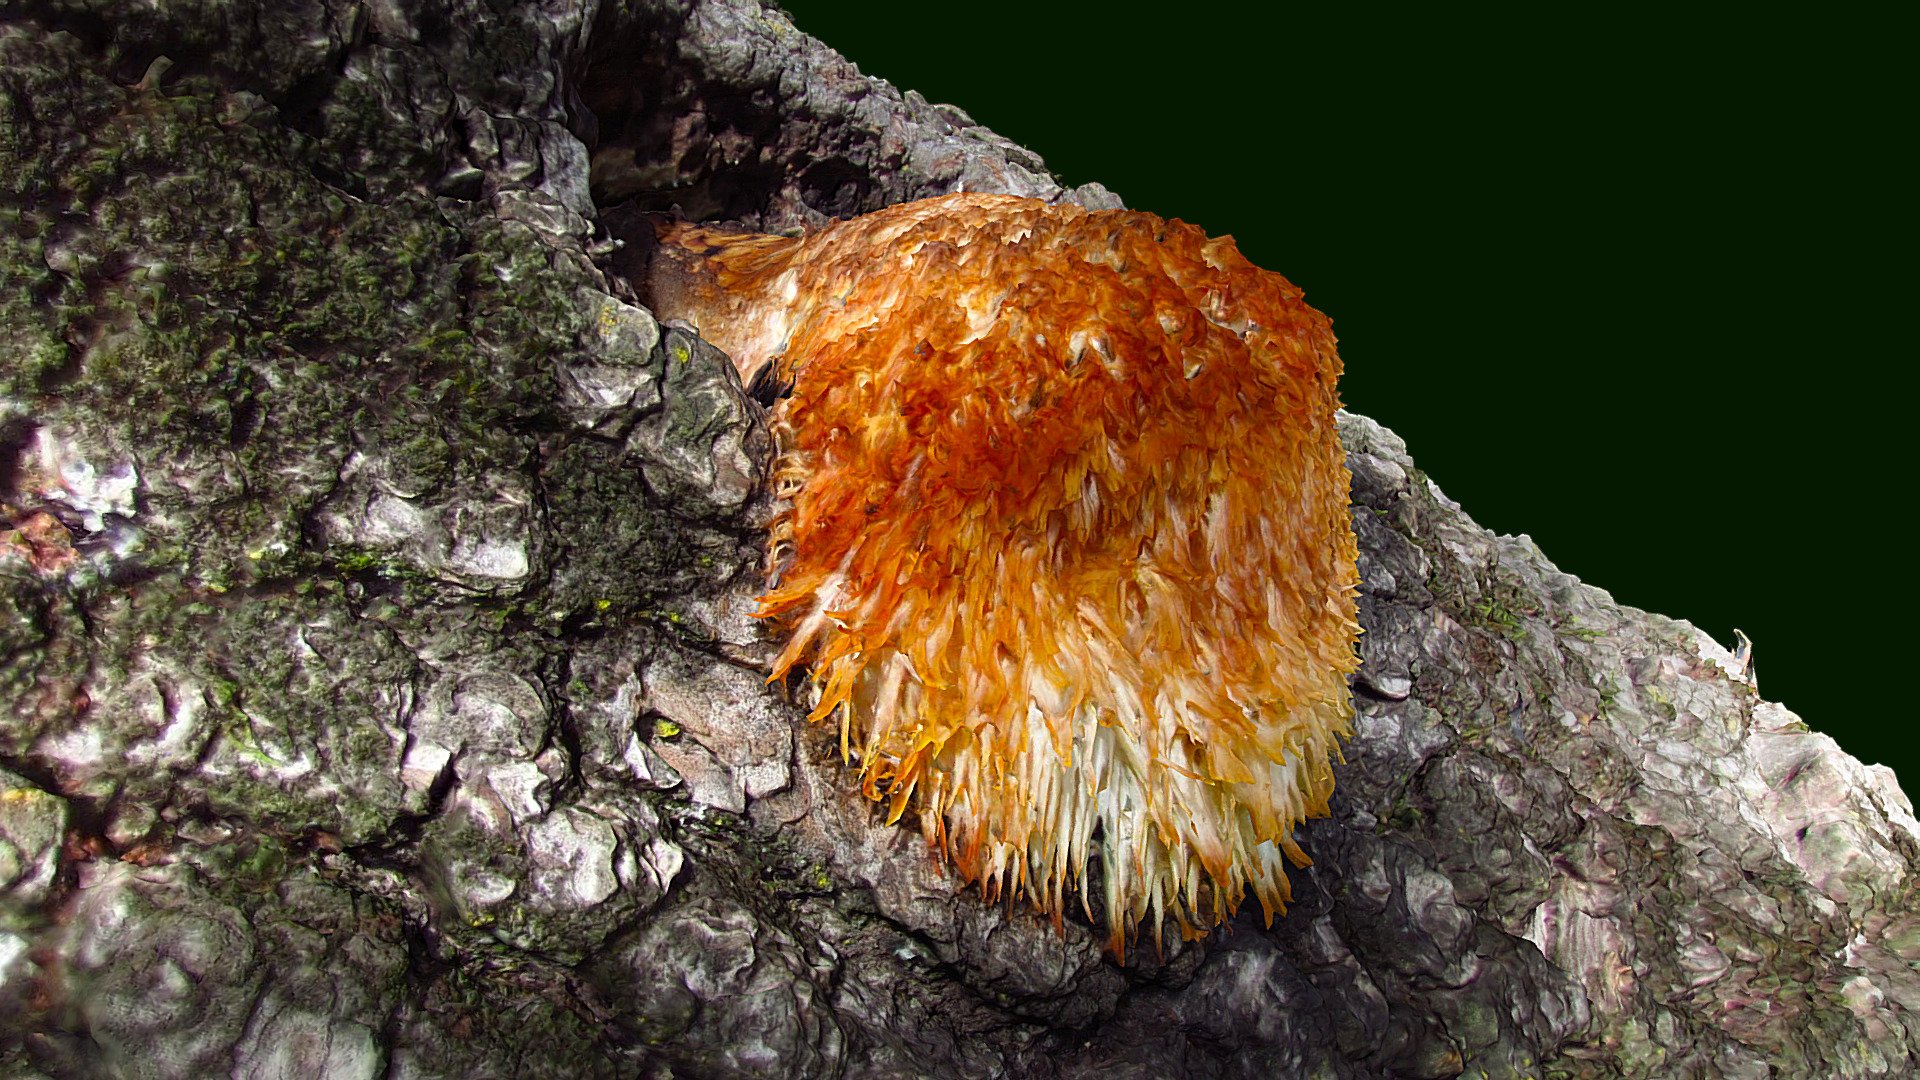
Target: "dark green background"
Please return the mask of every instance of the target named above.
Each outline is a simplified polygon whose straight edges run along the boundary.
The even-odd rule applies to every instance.
[[[1877,23],[1619,10],[1495,15],[1431,8],[1421,13],[1170,3],[1153,15],[1091,5],[973,3],[918,10],[883,4],[795,0],[794,20],[875,75],[949,103],[1041,155],[1069,183],[1099,180],[1139,207],[1235,236],[1251,260],[1289,276],[1336,322],[1348,405],[1395,429],[1444,491],[1490,529],[1528,533],[1559,566],[1628,603],[1690,620],[1729,645],[1736,626],[1753,637],[1761,688],[1860,757],[1920,778],[1912,716],[1909,614],[1915,604],[1907,434],[1913,401],[1912,78],[1898,79],[1892,51],[1908,30]]]

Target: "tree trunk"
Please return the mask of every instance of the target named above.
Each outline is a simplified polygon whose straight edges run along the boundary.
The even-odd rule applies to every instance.
[[[763,674],[770,647],[754,620],[770,442],[763,417],[717,350],[638,306],[619,238],[642,210],[788,229],[962,188],[1118,207],[1102,187],[1062,190],[1037,158],[947,108],[869,78],[754,0],[92,3],[8,3],[0,24],[0,780],[0,1061],[19,1076],[1894,1077],[1920,1069],[1920,828],[1889,770],[1861,765],[1756,692],[1744,662],[1689,625],[1624,607],[1549,565],[1530,541],[1482,531],[1369,419],[1343,416],[1363,579],[1358,713],[1329,818],[1308,824],[1290,913],[1114,963],[1090,926],[981,902],[860,795],[831,738]]]

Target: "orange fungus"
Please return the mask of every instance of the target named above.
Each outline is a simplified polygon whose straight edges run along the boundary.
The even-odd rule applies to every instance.
[[[959,194],[893,207],[790,239],[677,224],[662,228],[652,287],[660,315],[691,319],[749,375],[767,365],[792,392],[774,408],[778,496],[762,610],[786,632],[774,676],[805,664],[819,693],[812,719],[834,718],[863,790],[894,819],[911,810],[930,844],[990,897],[1014,890],[1057,919],[1076,890],[1090,918],[1089,865],[1097,860],[1104,921],[1116,954],[1142,921],[1172,919],[1190,936],[1227,918],[1251,891],[1270,918],[1290,899],[1283,859],[1305,866],[1293,827],[1328,810],[1334,756],[1352,711],[1345,677],[1356,667],[1355,545],[1348,517],[1348,475],[1336,434],[1338,358],[1329,322],[1283,277],[1251,265],[1231,242],[1178,221],[997,195]]]

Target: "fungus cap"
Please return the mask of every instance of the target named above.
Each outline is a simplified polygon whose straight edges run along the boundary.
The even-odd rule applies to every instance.
[[[1119,955],[1141,921],[1171,919],[1190,937],[1227,918],[1251,891],[1271,919],[1290,899],[1283,859],[1307,865],[1291,833],[1304,818],[1327,814],[1338,738],[1348,733],[1357,576],[1344,459],[1334,426],[1340,365],[1329,323],[1285,278],[1251,265],[1232,243],[1175,220],[995,195],[960,194],[893,207],[788,239],[676,224],[663,228],[652,282],[660,315],[690,318],[749,375],[768,364],[792,391],[773,413],[780,451],[763,613],[787,633],[773,676],[805,664],[818,691],[812,719],[834,718],[863,792],[895,819],[912,809],[928,842],[989,897],[1015,891],[1058,920],[1074,891],[1092,920],[1088,866],[1097,856],[1109,946]]]

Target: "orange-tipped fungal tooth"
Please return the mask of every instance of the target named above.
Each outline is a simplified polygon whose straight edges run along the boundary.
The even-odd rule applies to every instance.
[[[788,635],[775,675],[803,663],[820,691],[814,720],[838,713],[861,789],[894,816],[913,810],[929,843],[988,898],[1017,892],[1057,921],[1075,892],[1088,907],[1089,863],[1098,860],[1107,943],[1118,957],[1144,919],[1157,947],[1167,917],[1190,937],[1226,919],[1251,892],[1271,920],[1290,899],[1282,857],[1306,865],[1292,832],[1304,818],[1327,814],[1334,758],[1352,713],[1346,679],[1356,666],[1355,545],[1348,518],[1348,476],[1334,426],[1340,365],[1329,323],[1286,279],[1248,264],[1230,240],[1145,213],[1088,210],[999,195],[960,194],[902,205],[786,239],[677,224],[661,227],[650,293],[660,316],[693,320],[750,377],[768,363],[791,392],[773,410],[779,449],[764,614]]]

